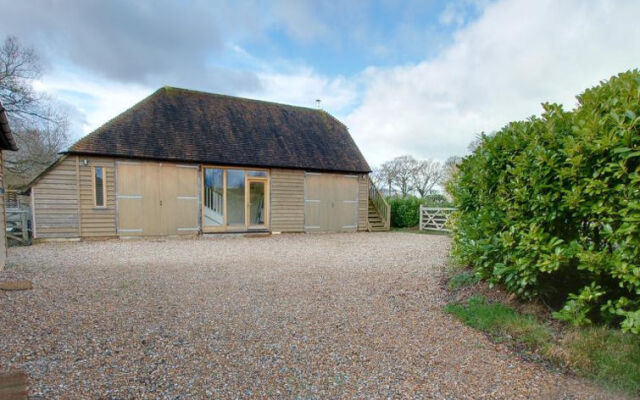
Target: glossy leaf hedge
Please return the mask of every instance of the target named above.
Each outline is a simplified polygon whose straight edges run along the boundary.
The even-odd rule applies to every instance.
[[[577,108],[569,112],[554,104],[543,104],[544,114],[524,121],[510,123],[493,135],[483,137],[475,151],[463,160],[457,173],[447,186],[459,211],[454,216],[454,254],[463,262],[473,266],[478,274],[491,282],[504,284],[508,290],[524,298],[539,297],[557,309],[556,317],[578,325],[601,322],[619,326],[626,331],[640,334],[640,72],[634,70],[611,78],[579,95]]]
[[[417,226],[419,222],[419,209],[421,204],[430,207],[450,207],[451,205],[443,195],[439,194],[430,194],[423,198],[419,198],[414,196],[408,196],[404,198],[400,197],[391,197],[387,198],[391,208],[391,216],[390,221],[392,227],[408,228]]]

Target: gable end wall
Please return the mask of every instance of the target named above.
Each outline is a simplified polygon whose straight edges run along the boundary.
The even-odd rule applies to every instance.
[[[31,189],[33,218],[35,222],[35,239],[54,238],[79,238],[78,201],[76,163],[76,157],[66,157],[43,176]]]

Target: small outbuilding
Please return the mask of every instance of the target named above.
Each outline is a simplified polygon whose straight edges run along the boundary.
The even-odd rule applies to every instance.
[[[30,184],[33,233],[35,239],[182,235],[223,232],[326,232],[376,230],[388,230],[389,208],[368,178],[370,168],[344,125],[325,111],[169,87],[165,86],[71,146],[57,161]]]
[[[3,232],[0,232],[0,270],[4,269],[7,253],[6,224],[5,201],[4,174],[4,159],[3,150],[17,151],[17,148],[11,132],[5,109],[0,101],[0,230]]]

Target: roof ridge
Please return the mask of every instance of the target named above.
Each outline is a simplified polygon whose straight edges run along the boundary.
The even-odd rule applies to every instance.
[[[332,115],[324,110],[316,108],[303,106],[295,105],[272,101],[244,97],[218,93],[209,92],[201,90],[185,88],[167,85],[165,85],[156,91],[165,90],[167,93],[173,90],[185,92],[205,95],[215,97],[220,97],[243,101],[261,103],[265,104],[269,104],[281,106],[289,108],[296,108],[313,111],[318,111],[326,113]]]

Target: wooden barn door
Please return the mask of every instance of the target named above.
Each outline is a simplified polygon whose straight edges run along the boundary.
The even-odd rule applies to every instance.
[[[117,206],[118,234],[127,236],[134,235],[142,235],[143,231],[143,186],[144,178],[143,164],[139,163],[117,162],[116,176],[117,182],[116,196]]]
[[[135,235],[142,236],[153,236],[172,235],[199,232],[199,201],[197,185],[198,181],[198,167],[169,164],[117,162],[117,192],[118,234],[125,236]]]
[[[311,232],[315,231],[324,232],[353,231],[357,230],[358,208],[358,183],[357,176],[335,174],[305,173],[305,230]]]
[[[161,170],[162,183],[161,188],[162,196],[161,217],[164,233],[166,235],[187,234],[199,231],[199,206],[198,183],[198,174],[199,168],[196,166],[163,164]]]
[[[161,211],[162,193],[160,185],[161,181],[160,170],[159,164],[153,163],[144,163],[142,168],[143,174],[142,186],[143,206],[143,236],[156,236],[165,234],[162,224],[161,215]]]
[[[358,218],[358,180],[356,175],[336,175],[334,181],[334,199],[335,209],[333,215],[331,229],[333,231],[356,231]]]
[[[304,227],[305,231],[321,231],[326,228],[326,209],[325,211],[326,194],[323,190],[325,185],[325,179],[320,173],[305,173],[305,185],[304,189],[305,195],[305,216]]]

